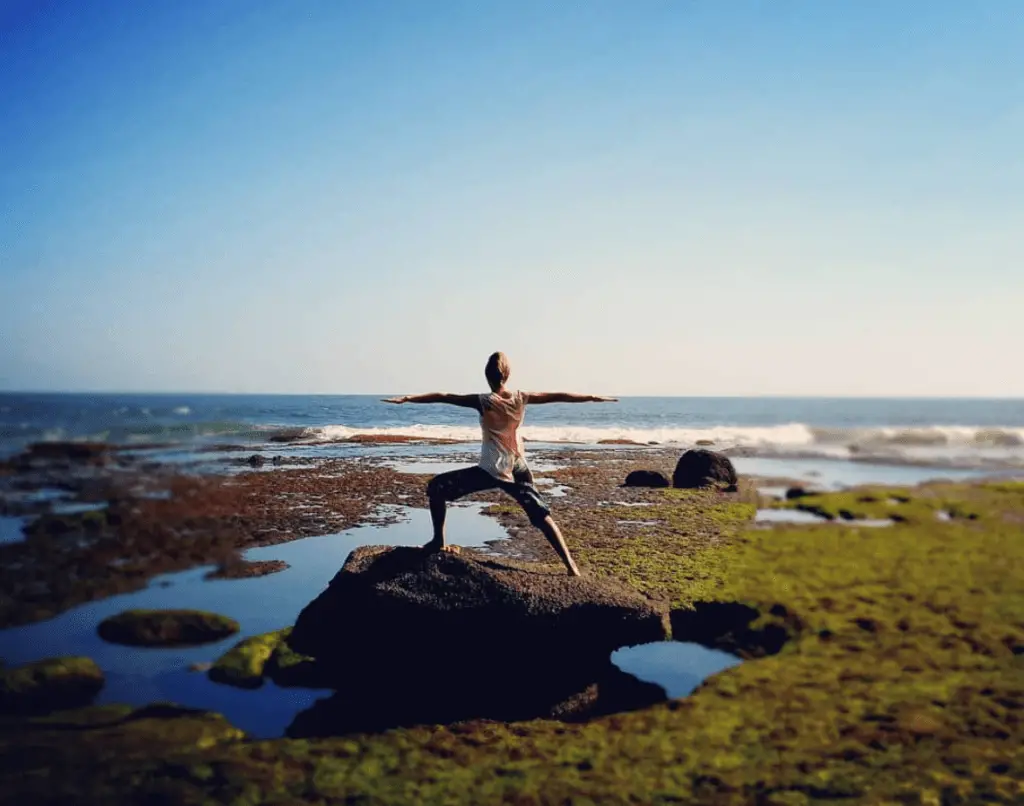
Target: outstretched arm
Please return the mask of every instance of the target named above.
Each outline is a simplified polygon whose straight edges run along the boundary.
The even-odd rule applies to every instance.
[[[430,393],[419,395],[405,396],[385,399],[381,402],[398,404],[411,403],[443,403],[479,410],[479,396],[474,394],[461,395],[444,393]]]
[[[527,398],[527,402],[531,404],[556,403],[610,402],[617,402],[617,398],[561,392],[549,392],[545,393],[528,393]]]

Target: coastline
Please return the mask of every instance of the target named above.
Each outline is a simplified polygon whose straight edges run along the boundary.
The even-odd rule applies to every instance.
[[[807,781],[834,798],[940,787],[959,759],[1011,758],[1005,771],[992,759],[960,784],[976,794],[1017,792],[1024,693],[1013,687],[1015,657],[1024,649],[1024,617],[980,627],[979,613],[1021,606],[1014,591],[1012,561],[1019,548],[1006,530],[1024,513],[1020,484],[972,480],[883,489],[848,502],[825,475],[742,473],[737,493],[629,488],[620,486],[628,471],[654,468],[669,473],[681,451],[666,446],[609,445],[529,448],[541,488],[586,574],[617,579],[673,609],[673,634],[684,641],[688,622],[681,614],[719,602],[755,612],[753,632],[709,634],[699,641],[748,660],[706,681],[692,696],[576,725],[548,722],[405,729],[345,738],[252,740],[212,717],[173,712],[182,735],[168,746],[146,731],[167,734],[167,715],[132,709],[139,751],[129,759],[121,754],[106,704],[74,718],[98,721],[78,734],[86,745],[42,720],[0,720],[0,744],[62,745],[62,758],[77,771],[96,766],[88,775],[95,793],[116,793],[122,775],[150,768],[150,793],[168,792],[174,785],[160,756],[170,750],[186,765],[223,764],[243,772],[221,784],[236,794],[268,774],[292,781],[289,760],[297,752],[317,765],[337,765],[338,783],[317,790],[318,797],[364,796],[403,803],[459,792],[470,800],[489,799],[512,758],[558,758],[565,752],[591,765],[568,776],[563,766],[523,766],[525,780],[545,783],[540,802],[558,802],[568,794],[624,803],[631,793],[676,792],[686,802],[748,800],[759,787],[807,795]],[[424,486],[430,472],[476,461],[470,446],[388,443],[376,455],[318,459],[270,455],[254,465],[246,451],[218,452],[219,473],[180,462],[160,463],[148,452],[101,450],[88,461],[52,461],[6,468],[5,516],[47,513],[26,542],[0,545],[4,625],[24,636],[75,615],[117,608],[122,596],[193,605],[196,591],[248,590],[247,609],[273,589],[278,609],[244,626],[242,636],[287,626],[293,617],[280,597],[288,574],[305,574],[301,561],[329,575],[357,540],[387,542],[389,534],[411,544],[426,538]],[[452,542],[466,544],[469,557],[507,557],[557,571],[557,558],[512,503],[492,493],[474,495],[452,510]],[[753,525],[754,513],[793,505],[768,491],[797,485],[827,491],[811,507],[859,510],[849,523]],[[932,691],[957,666],[963,684],[942,708],[918,700],[900,681],[909,674],[922,693]],[[288,558],[294,567],[239,580],[204,580],[218,566],[244,566]],[[903,505],[910,518],[882,530],[858,527],[858,519],[885,515],[895,488],[919,504]],[[236,703],[229,691],[206,687],[239,719],[260,702],[280,701],[272,686]],[[940,578],[963,625],[934,619],[924,604]],[[7,774],[6,800],[46,796],[40,780]],[[905,767],[883,761],[891,744],[911,742],[918,759],[908,779]],[[892,552],[894,567],[922,566],[889,590],[885,563],[876,567],[876,551]],[[975,722],[995,697],[1007,736],[980,731]],[[992,576],[984,594],[970,593],[957,578],[954,565]],[[183,668],[170,676],[183,694],[197,698],[198,677]],[[110,686],[127,690],[113,659],[119,650],[104,649]],[[723,768],[722,759],[732,758],[726,746],[746,747],[747,764]],[[155,669],[151,697],[164,700],[167,670]],[[300,603],[316,596],[316,582],[287,593]],[[946,509],[977,515],[976,520],[939,521]],[[813,723],[828,740],[794,740]],[[358,759],[393,772],[364,777]],[[779,708],[800,700],[815,686],[808,710]],[[184,784],[195,795],[207,789],[202,778]],[[958,563],[933,564],[933,547]],[[456,765],[432,747],[454,747]],[[687,771],[673,783],[664,776],[668,768]],[[896,623],[929,626],[908,633]],[[390,767],[399,746],[404,764]],[[770,647],[758,636],[779,635]],[[454,776],[467,763],[472,776]]]

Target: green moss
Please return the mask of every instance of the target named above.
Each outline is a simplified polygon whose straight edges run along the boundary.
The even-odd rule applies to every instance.
[[[100,637],[113,643],[137,646],[183,646],[214,642],[238,632],[239,626],[235,620],[218,614],[203,611],[182,609],[154,610],[137,609],[123,612],[102,621],[97,628]]]
[[[264,668],[274,652],[290,632],[290,628],[250,637],[239,642],[215,662],[208,672],[208,676],[212,681],[243,688],[257,688],[263,685]]]
[[[579,545],[577,553],[589,572],[601,576],[613,576],[621,579],[640,591],[680,606],[710,596],[724,573],[724,557],[717,552],[695,551],[696,546],[703,548],[708,534],[723,542],[739,534],[755,513],[756,506],[710,490],[684,490],[666,489],[656,491],[657,503],[642,509],[642,520],[658,522],[616,539],[596,543],[589,541],[587,532],[571,525],[565,528],[574,545]],[[602,518],[617,520],[637,519],[637,509],[621,506],[601,507]]]
[[[87,704],[98,693],[104,684],[104,675],[94,661],[86,657],[58,657],[43,660],[18,667],[0,670],[0,713],[37,713]]]

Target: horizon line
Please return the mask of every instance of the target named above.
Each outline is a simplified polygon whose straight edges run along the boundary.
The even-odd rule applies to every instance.
[[[671,399],[675,398],[694,399],[800,399],[827,400],[933,400],[1024,401],[1024,395],[944,395],[939,394],[919,395],[891,394],[806,394],[784,393],[736,394],[621,394],[608,392],[608,395],[623,399]],[[104,390],[90,389],[82,390],[0,389],[0,395],[64,395],[131,396],[176,396],[268,397],[388,397],[403,394],[392,392],[241,392],[185,390],[155,390],[151,391],[127,390]]]

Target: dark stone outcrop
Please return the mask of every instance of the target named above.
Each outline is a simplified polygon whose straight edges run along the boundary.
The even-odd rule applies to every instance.
[[[591,711],[595,706],[593,687],[609,676],[611,652],[620,647],[667,637],[666,614],[642,596],[610,582],[568,577],[564,573],[512,562],[476,559],[445,553],[428,553],[421,549],[372,546],[355,549],[326,590],[303,610],[286,641],[291,650],[314,659],[338,694],[299,716],[288,731],[293,736],[380,729],[400,725],[444,723],[476,718],[516,720],[559,714],[574,698]]]
[[[665,474],[658,471],[648,470],[637,470],[629,473],[625,479],[624,486],[631,487],[641,487],[666,488],[670,486],[670,482],[668,478]]]
[[[788,489],[785,494],[786,500],[793,500],[805,497],[811,494],[803,487],[796,486]]]
[[[688,450],[678,461],[673,475],[672,484],[674,488],[699,488],[717,486],[735,487],[738,481],[736,472],[730,459],[723,454],[703,449]]]

